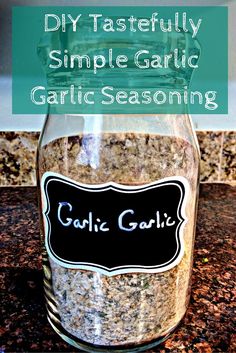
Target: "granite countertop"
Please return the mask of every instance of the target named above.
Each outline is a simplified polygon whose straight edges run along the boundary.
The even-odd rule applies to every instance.
[[[167,352],[208,353],[223,352],[231,353],[236,352],[236,338],[234,318],[235,296],[235,282],[236,266],[235,262],[236,204],[236,188],[223,184],[201,184],[194,262],[191,302],[183,322],[176,332],[163,344],[151,352]],[[46,319],[44,304],[40,255],[39,226],[37,204],[37,195],[35,187],[1,187],[0,192],[0,217],[2,257],[1,274],[1,301],[2,307],[1,342],[2,348],[1,352],[77,352],[77,350],[65,343],[51,328]]]

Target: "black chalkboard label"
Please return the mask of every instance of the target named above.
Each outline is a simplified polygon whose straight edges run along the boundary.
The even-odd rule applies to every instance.
[[[46,248],[50,257],[62,266],[77,269],[95,271],[111,276],[123,273],[140,272],[153,273],[165,271],[177,265],[180,261],[184,253],[183,232],[186,221],[185,206],[189,185],[186,179],[182,177],[174,177],[162,179],[152,183],[135,186],[127,186],[111,182],[94,185],[78,183],[57,173],[46,172],[43,176],[41,185]]]

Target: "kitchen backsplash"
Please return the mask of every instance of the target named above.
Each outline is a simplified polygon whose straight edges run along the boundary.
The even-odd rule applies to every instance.
[[[0,132],[0,186],[20,185],[23,186],[36,185],[36,152],[39,135],[39,132]],[[201,152],[201,182],[223,182],[236,185],[236,131],[197,131],[197,135]]]

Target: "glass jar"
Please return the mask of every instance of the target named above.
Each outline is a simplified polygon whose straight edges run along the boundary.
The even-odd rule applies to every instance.
[[[184,317],[189,300],[199,180],[199,150],[189,115],[82,115],[48,115],[42,132],[38,150],[38,177],[40,189],[42,224],[42,238],[44,246],[44,280],[48,319],[55,331],[65,340],[74,346],[90,352],[101,351],[113,351],[122,352],[141,351],[152,347],[166,339]]]

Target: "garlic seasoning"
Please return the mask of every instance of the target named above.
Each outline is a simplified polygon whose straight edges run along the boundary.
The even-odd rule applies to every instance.
[[[60,336],[72,345],[88,351],[104,350],[121,351],[139,351],[153,346],[167,337],[179,323],[185,314],[189,299],[190,279],[191,273],[198,185],[199,152],[188,115],[108,116],[73,116],[48,116],[41,138],[38,154],[39,177],[41,193],[43,224],[42,234],[45,245],[44,257],[45,289],[49,322]]]

